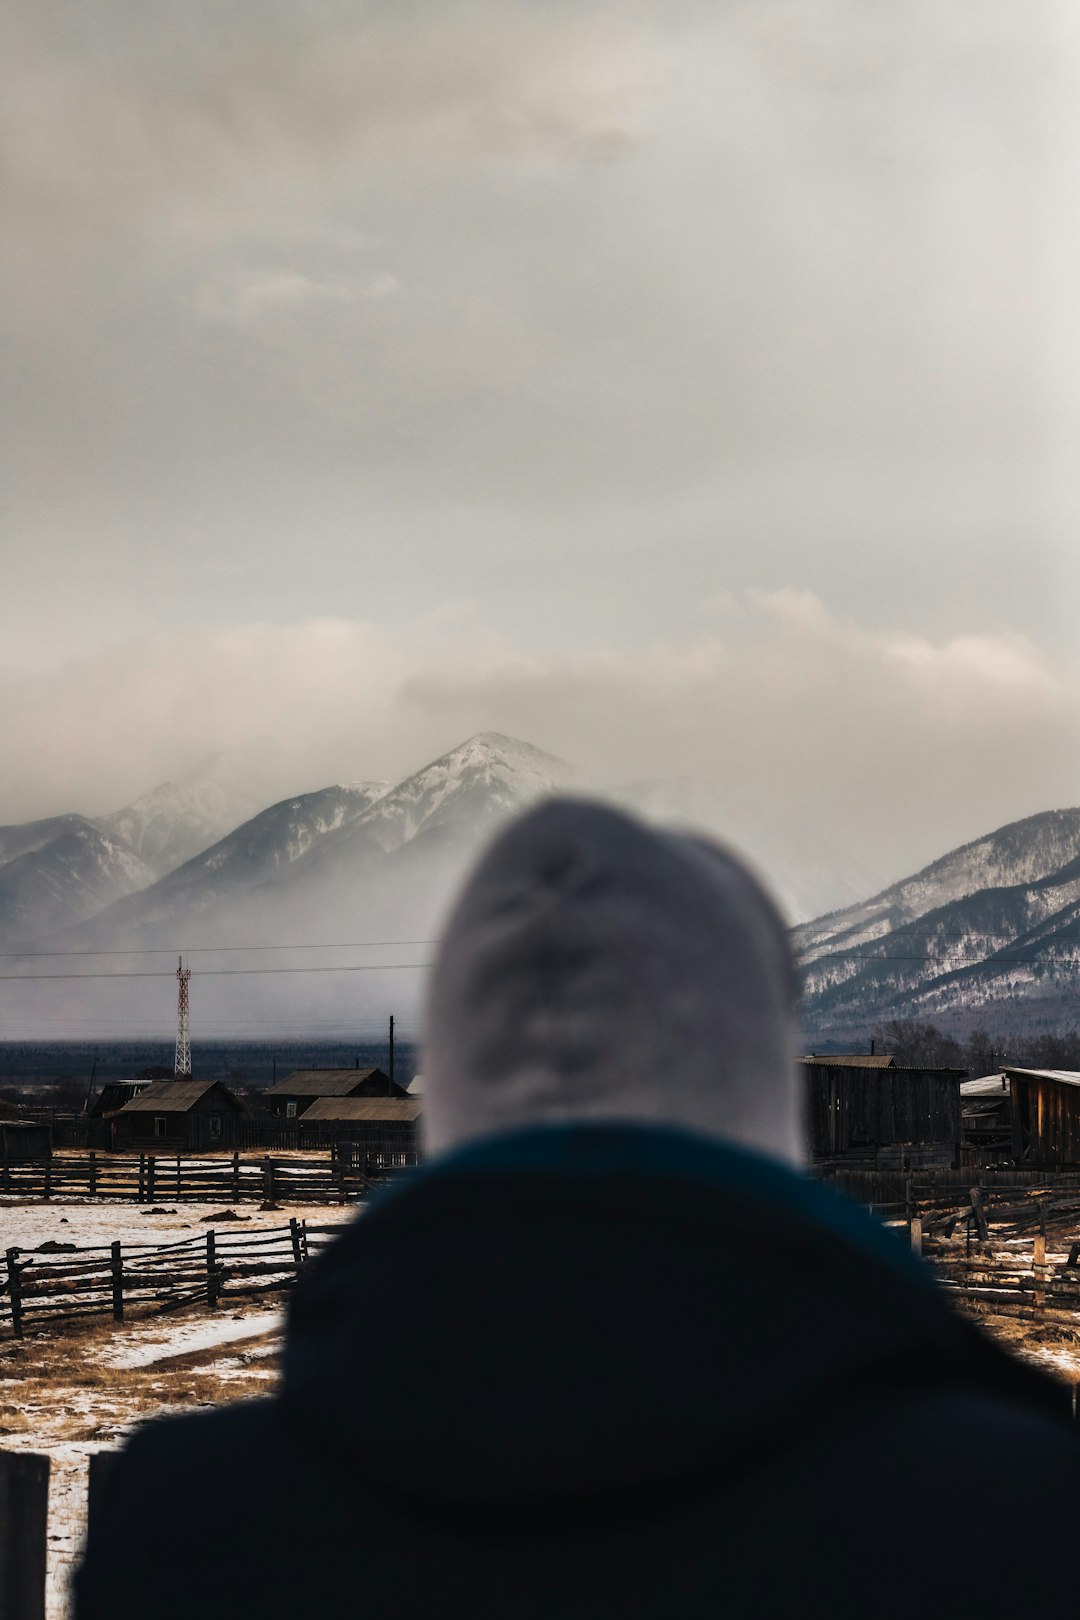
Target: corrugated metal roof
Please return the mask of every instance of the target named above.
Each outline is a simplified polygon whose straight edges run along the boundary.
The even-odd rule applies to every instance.
[[[1007,1080],[1001,1072],[993,1075],[970,1079],[962,1082],[960,1087],[961,1097],[1000,1096],[1008,1097],[1009,1093]]]
[[[154,1082],[118,1110],[117,1114],[130,1114],[136,1112],[162,1113],[187,1111],[207,1093],[221,1083],[213,1080],[174,1080]]]
[[[895,1066],[895,1059],[889,1054],[832,1054],[816,1055],[812,1054],[801,1059],[802,1063],[831,1066],[847,1066],[873,1068],[886,1068]]]
[[[1080,1071],[1071,1071],[1052,1069],[1038,1069],[1016,1068],[1009,1067],[1002,1070],[1006,1075],[1020,1079],[1044,1079],[1071,1086],[1080,1087]]]
[[[339,1097],[346,1096],[353,1087],[375,1074],[383,1074],[376,1066],[358,1069],[309,1069],[294,1071],[268,1089],[267,1095],[294,1096]]]
[[[420,1116],[424,1106],[419,1100],[392,1098],[333,1098],[327,1097],[314,1102],[300,1117],[301,1127],[311,1121],[328,1121],[413,1122]]]

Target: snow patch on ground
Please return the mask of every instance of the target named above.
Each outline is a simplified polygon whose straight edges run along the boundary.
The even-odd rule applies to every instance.
[[[203,1236],[213,1223],[205,1218],[223,1211],[222,1203],[175,1203],[163,1196],[152,1206],[141,1206],[118,1199],[86,1200],[47,1199],[31,1203],[0,1200],[0,1253],[10,1247],[30,1250],[49,1240],[76,1243],[79,1247],[106,1246],[118,1240],[125,1245],[166,1243],[182,1236]],[[357,1205],[284,1206],[275,1210],[261,1210],[257,1205],[244,1203],[236,1211],[251,1220],[221,1223],[221,1232],[286,1227],[292,1217],[316,1226],[345,1225],[357,1212]],[[165,1209],[168,1214],[151,1215],[150,1208]]]
[[[281,1333],[284,1325],[284,1314],[281,1310],[249,1315],[238,1314],[224,1321],[213,1318],[177,1322],[165,1331],[154,1328],[145,1333],[131,1336],[127,1345],[109,1352],[101,1358],[103,1366],[118,1369],[145,1368],[186,1355],[249,1339],[258,1338],[270,1333]]]

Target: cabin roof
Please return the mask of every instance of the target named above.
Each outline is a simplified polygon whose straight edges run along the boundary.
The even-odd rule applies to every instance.
[[[159,1113],[188,1111],[210,1091],[222,1083],[215,1080],[173,1080],[153,1082],[116,1112],[124,1115],[138,1112]]]
[[[967,1098],[988,1096],[1009,1097],[1009,1089],[1006,1074],[1000,1073],[971,1079],[962,1082],[960,1088],[961,1096]]]
[[[1020,1080],[1041,1079],[1080,1088],[1080,1071],[1074,1071],[1054,1069],[1034,1069],[1009,1067],[1003,1069],[1003,1073],[1011,1079],[1015,1078]]]
[[[802,1063],[827,1066],[848,1066],[864,1068],[890,1068],[896,1066],[894,1058],[888,1054],[811,1054],[801,1059]]]
[[[374,1075],[381,1075],[390,1083],[388,1079],[378,1067],[361,1068],[337,1068],[303,1069],[294,1071],[268,1088],[267,1096],[279,1096],[345,1097],[358,1084]]]
[[[423,1104],[420,1100],[395,1098],[343,1098],[325,1097],[316,1101],[303,1114],[300,1122],[302,1126],[311,1121],[413,1122],[423,1113]]]

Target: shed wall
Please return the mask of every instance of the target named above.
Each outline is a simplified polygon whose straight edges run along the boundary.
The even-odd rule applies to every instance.
[[[904,1144],[934,1144],[957,1151],[961,1138],[959,1075],[929,1070],[871,1069],[817,1064],[802,1066],[808,1089],[808,1117],[812,1153],[817,1157],[833,1156],[854,1150]]]

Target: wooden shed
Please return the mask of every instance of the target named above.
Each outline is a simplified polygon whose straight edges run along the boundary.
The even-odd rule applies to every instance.
[[[1012,1156],[1016,1162],[1038,1166],[1080,1166],[1080,1072],[1064,1070],[1004,1068],[1002,1073],[1008,1079],[1012,1097],[1011,1128]]]
[[[346,1097],[317,1099],[307,1108],[298,1125],[302,1146],[320,1147],[348,1143],[356,1150],[353,1156],[359,1168],[375,1168],[416,1163],[419,1155],[419,1121],[423,1108],[421,1100],[410,1098],[379,1098]]]
[[[337,1069],[307,1069],[295,1071],[270,1087],[267,1093],[273,1115],[294,1120],[304,1115],[318,1099],[364,1098],[401,1099],[406,1097],[406,1091],[378,1067]]]
[[[233,1146],[234,1122],[244,1111],[243,1106],[222,1082],[209,1080],[174,1080],[154,1081],[123,1105],[112,1117],[112,1146],[118,1150],[133,1148],[172,1151],[202,1151]]]
[[[890,1063],[831,1063],[825,1058],[804,1061],[802,1066],[807,1088],[807,1116],[814,1161],[903,1168],[937,1164],[959,1165],[961,1140],[960,1084],[965,1071],[948,1068],[903,1068]]]
[[[33,1121],[4,1119],[0,1124],[0,1158],[4,1163],[51,1157],[52,1149],[52,1132],[48,1123]]]
[[[965,1148],[976,1150],[976,1159],[984,1163],[987,1158],[1010,1158],[1012,1154],[1012,1097],[1010,1083],[1005,1073],[998,1073],[965,1080],[960,1086],[962,1131]]]

